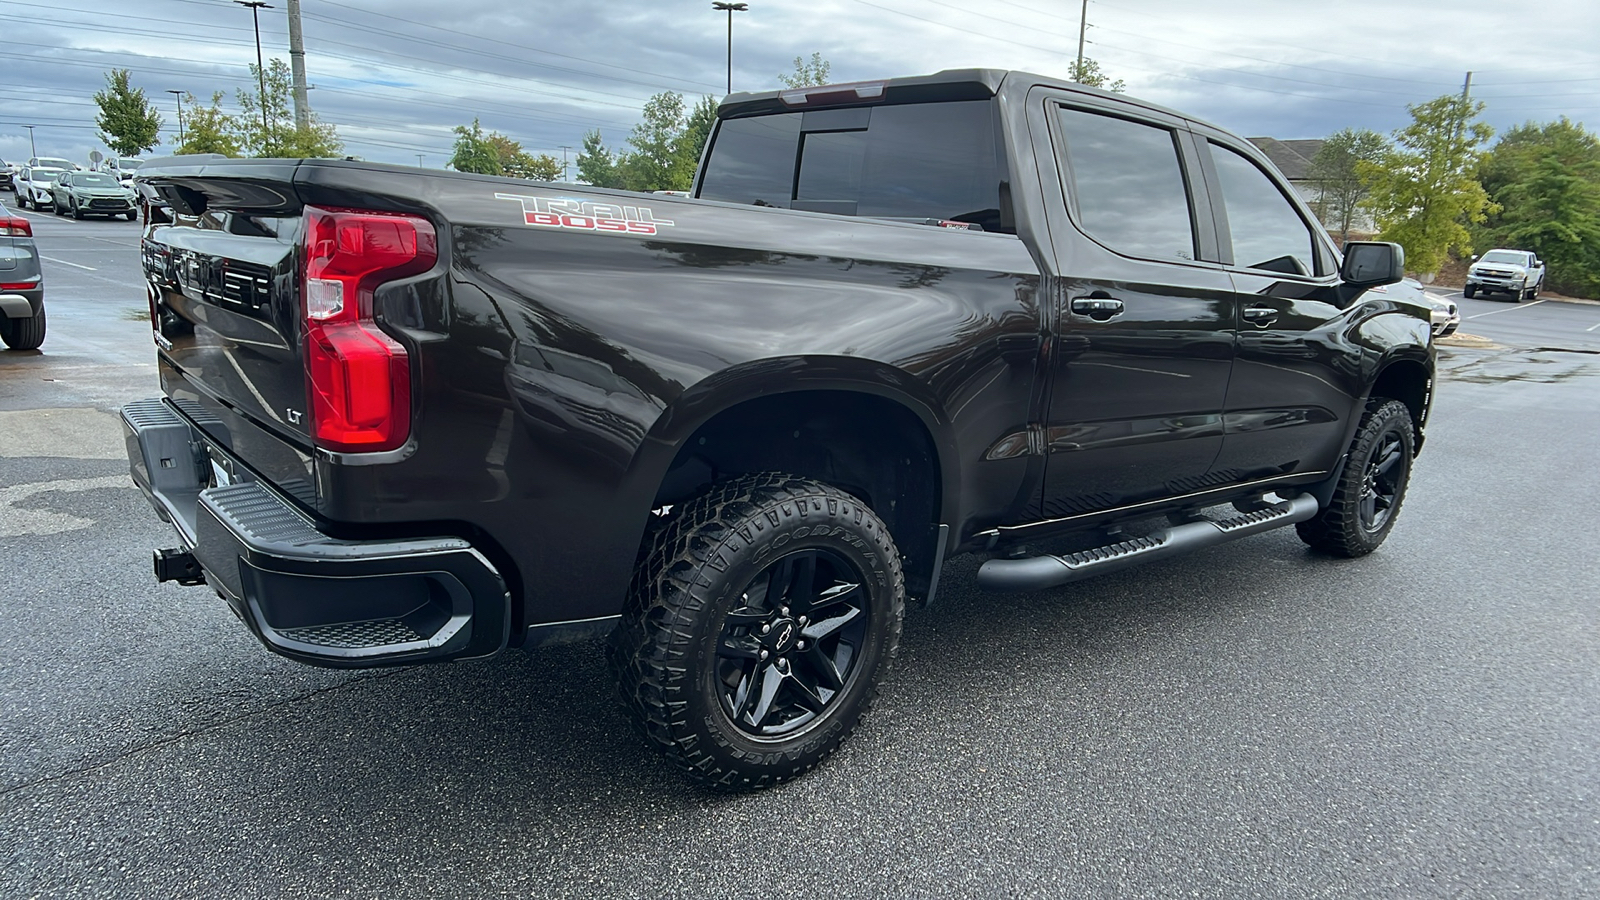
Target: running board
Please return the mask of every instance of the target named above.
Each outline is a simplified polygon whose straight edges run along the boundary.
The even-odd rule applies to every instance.
[[[1218,520],[1204,519],[1160,530],[1146,537],[1133,538],[1106,546],[1059,556],[1046,555],[1016,559],[990,559],[981,565],[977,574],[978,586],[986,590],[1016,592],[1046,589],[1155,560],[1238,539],[1312,519],[1320,509],[1315,498],[1307,493],[1276,503],[1261,510]]]

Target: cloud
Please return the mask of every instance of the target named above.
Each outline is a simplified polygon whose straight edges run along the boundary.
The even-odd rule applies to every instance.
[[[1320,6],[1258,0],[1201,5],[1177,0],[1090,2],[1087,52],[1134,94],[1250,135],[1314,138],[1351,125],[1389,131],[1406,122],[1405,107],[1459,88],[1466,69],[1474,69],[1473,95],[1490,103],[1485,119],[1500,129],[1531,119],[1600,119],[1600,49],[1593,42],[1600,16],[1591,0],[1550,0],[1537,11],[1484,0],[1441,6],[1419,0]],[[443,165],[456,126],[476,118],[541,153],[579,146],[586,131],[598,128],[613,145],[626,137],[647,97],[662,90],[721,96],[726,76],[727,18],[704,0],[620,0],[591,4],[416,0],[303,0],[311,104],[321,118],[337,125],[350,153],[374,160]],[[29,156],[25,123],[35,124],[39,153],[83,159],[98,146],[91,98],[112,66],[129,68],[167,119],[163,137],[169,147],[177,131],[170,88],[202,96],[250,89],[255,47],[249,12],[223,0],[64,0],[54,4],[10,2],[0,12],[0,158]],[[1077,5],[1028,0],[752,0],[750,11],[734,14],[733,77],[735,90],[772,90],[795,57],[821,52],[841,82],[983,65],[1064,76],[1077,51]],[[260,16],[263,53],[288,59],[286,19],[281,1]]]

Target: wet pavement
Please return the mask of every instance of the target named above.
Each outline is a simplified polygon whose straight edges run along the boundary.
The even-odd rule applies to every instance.
[[[157,391],[132,224],[69,221],[33,214],[46,268],[50,334],[41,353],[0,355],[0,553],[8,579],[0,631],[0,897],[659,897],[834,896],[1575,897],[1600,895],[1600,571],[1593,548],[1600,491],[1600,357],[1594,354],[1600,307],[1463,301],[1464,328],[1497,346],[1443,349],[1434,419],[1398,526],[1380,552],[1354,562],[1317,557],[1285,530],[1038,595],[981,594],[970,556],[950,561],[938,606],[908,616],[903,649],[876,710],[835,759],[794,784],[747,797],[716,796],[691,787],[640,745],[613,706],[597,646],[584,644],[443,667],[347,673],[303,667],[267,654],[205,590],[152,583],[148,552],[171,535],[127,481],[113,409]]]

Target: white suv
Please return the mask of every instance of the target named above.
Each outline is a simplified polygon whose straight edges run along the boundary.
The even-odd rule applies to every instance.
[[[1463,294],[1470,299],[1480,292],[1486,295],[1493,292],[1510,293],[1517,303],[1524,299],[1533,299],[1542,287],[1545,274],[1545,265],[1533,252],[1507,249],[1495,249],[1475,258],[1469,270]]]

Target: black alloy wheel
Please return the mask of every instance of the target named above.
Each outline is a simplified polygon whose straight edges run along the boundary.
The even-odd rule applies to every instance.
[[[1360,522],[1368,532],[1377,532],[1385,527],[1398,504],[1399,495],[1407,480],[1409,462],[1401,435],[1393,429],[1382,433],[1377,449],[1371,452],[1363,479],[1359,503]]]
[[[860,674],[860,660],[872,615],[860,571],[834,551],[813,548],[789,553],[763,570],[741,594],[741,605],[726,614],[716,652],[717,664],[714,674],[723,712],[735,727],[756,739],[790,735],[823,716]]]
[[[623,614],[606,647],[622,704],[644,739],[697,781],[722,789],[759,789],[802,775],[836,750],[873,703],[877,683],[895,652],[901,631],[905,592],[900,557],[887,527],[868,505],[831,485],[777,473],[744,476],[715,484],[698,497],[677,506],[646,538]]]
[[[1415,432],[1409,408],[1399,401],[1375,397],[1368,401],[1347,458],[1327,505],[1313,518],[1296,526],[1299,537],[1311,547],[1338,556],[1352,558],[1366,555],[1381,546],[1394,525],[1404,499],[1414,456]]]

